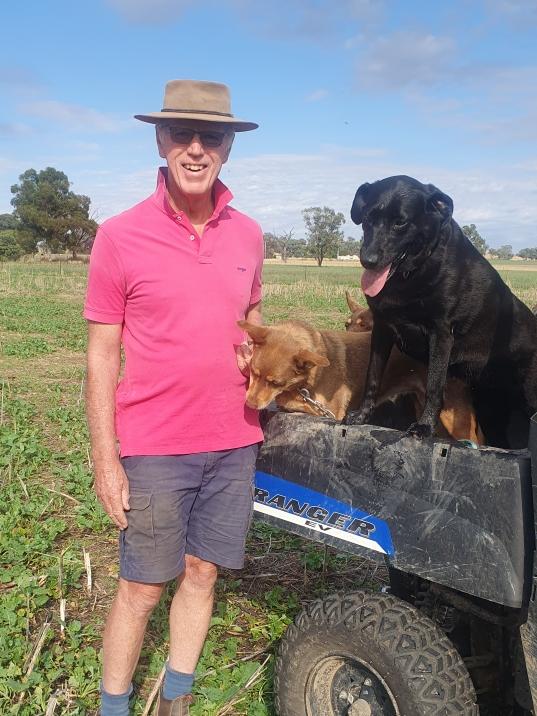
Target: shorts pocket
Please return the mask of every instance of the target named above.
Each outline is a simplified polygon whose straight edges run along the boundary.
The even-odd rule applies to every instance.
[[[124,533],[125,546],[127,550],[140,556],[144,554],[154,553],[155,549],[152,501],[152,493],[130,493],[129,500],[130,509],[127,513],[128,526]]]

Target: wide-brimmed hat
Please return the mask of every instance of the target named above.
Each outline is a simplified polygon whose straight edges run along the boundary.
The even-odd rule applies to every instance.
[[[162,111],[135,115],[135,119],[155,124],[168,120],[179,119],[193,119],[211,122],[217,122],[232,125],[234,130],[238,132],[252,130],[258,128],[258,124],[236,118],[231,112],[231,102],[229,88],[224,84],[206,81],[184,80],[172,80],[166,84]]]

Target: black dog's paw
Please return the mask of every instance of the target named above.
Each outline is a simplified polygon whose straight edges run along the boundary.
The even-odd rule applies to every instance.
[[[355,410],[357,411],[349,411],[343,419],[342,422],[345,425],[360,425],[364,424],[369,416],[369,411]]]
[[[415,422],[410,426],[406,432],[408,436],[416,437],[420,439],[431,437],[433,432],[431,426],[427,424],[423,423],[419,423]]]

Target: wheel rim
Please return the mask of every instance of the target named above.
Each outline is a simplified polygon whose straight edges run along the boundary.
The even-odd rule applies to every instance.
[[[327,656],[317,662],[307,680],[305,693],[306,716],[401,716],[394,697],[384,679],[370,666],[350,654],[337,653]]]

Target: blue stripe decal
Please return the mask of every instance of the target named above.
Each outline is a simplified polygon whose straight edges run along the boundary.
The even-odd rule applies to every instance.
[[[394,550],[389,528],[386,522],[370,514],[311,489],[258,470],[255,477],[256,488],[254,508],[256,512],[273,516],[281,520],[302,526],[341,540],[355,544],[392,557]]]

